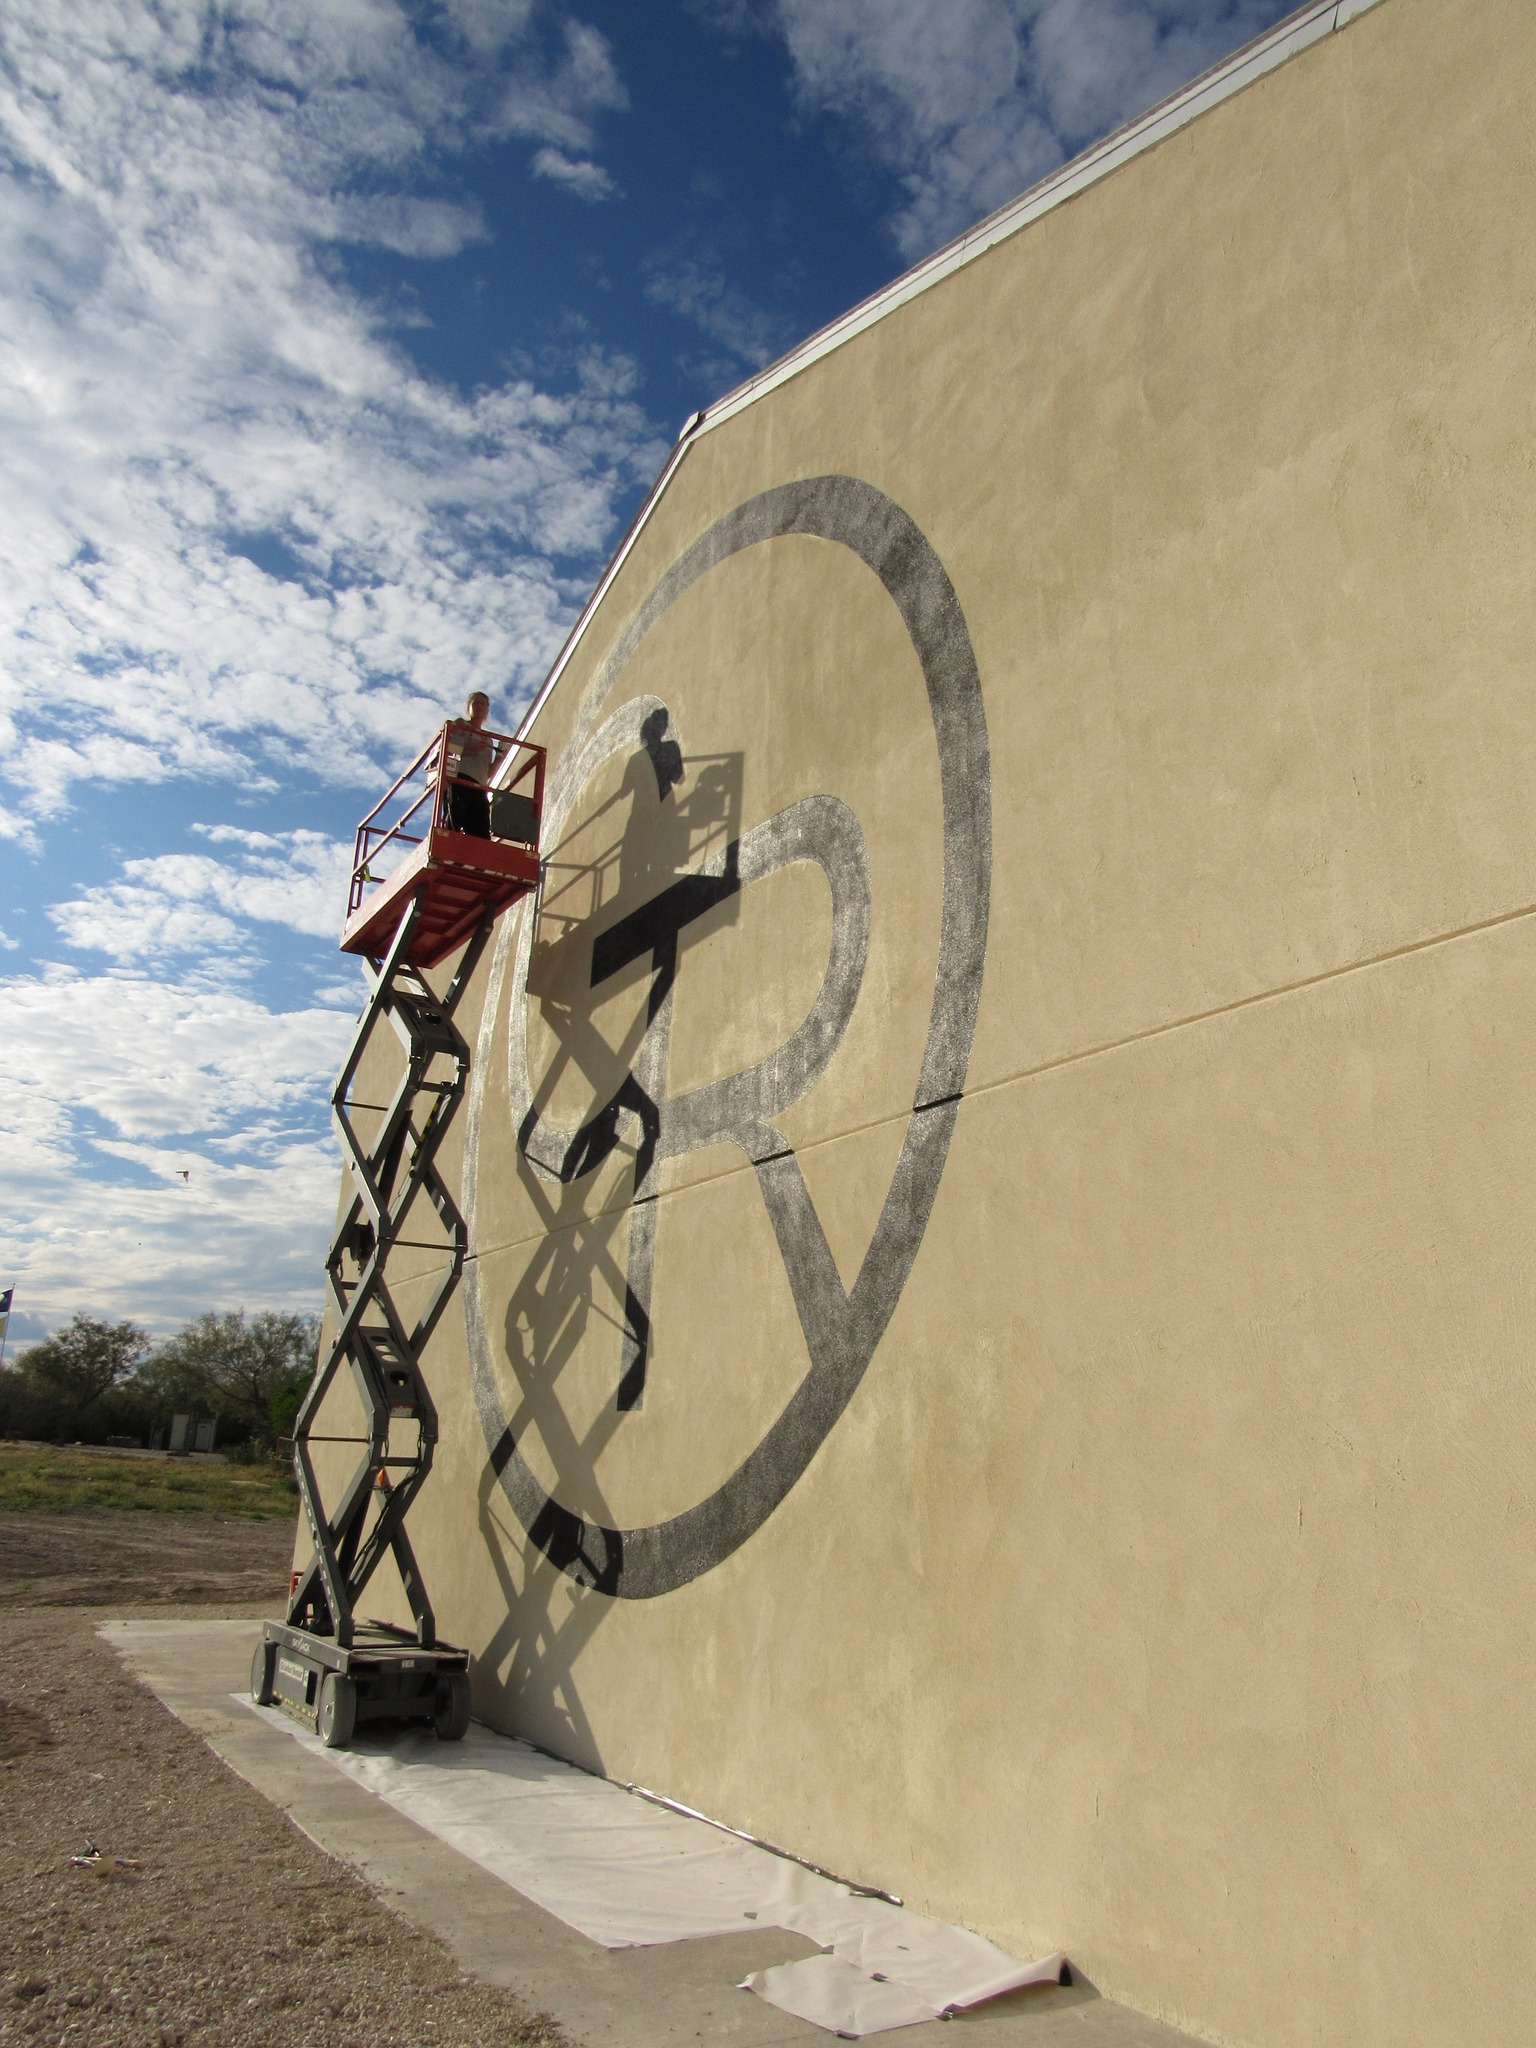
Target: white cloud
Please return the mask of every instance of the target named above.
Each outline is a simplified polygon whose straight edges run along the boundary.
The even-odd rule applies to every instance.
[[[612,63],[605,39],[592,27],[569,20],[564,25],[564,46],[559,60],[551,65],[522,65],[514,71],[494,122],[500,132],[541,141],[568,152],[589,153],[596,140],[595,119],[604,112],[622,110],[628,106],[628,95]]]
[[[902,254],[913,260],[1022,190],[1068,156],[1179,86],[1287,11],[1273,0],[944,0],[762,0],[754,7],[741,0],[705,2],[703,12],[729,31],[770,28],[784,37],[804,104],[851,120],[879,159],[898,172],[905,197],[891,224]]]
[[[203,854],[168,854],[127,860],[121,881],[82,890],[73,899],[51,907],[49,915],[71,948],[97,950],[120,962],[146,962],[178,955],[246,951],[248,922],[269,922],[309,936],[332,937],[338,932],[350,874],[351,848],[307,829],[273,836],[226,826],[195,827],[209,842],[235,849],[231,860]]]
[[[646,285],[647,296],[690,319],[703,333],[726,349],[738,362],[756,370],[784,351],[796,337],[795,323],[760,306],[728,280],[722,267],[710,259],[690,255],[657,258],[650,267]]]
[[[330,214],[336,239],[389,248],[414,258],[441,258],[455,255],[471,242],[487,239],[487,230],[478,206],[398,195],[347,195],[336,202]]]
[[[246,993],[123,974],[91,976],[55,969],[43,976],[17,976],[0,983],[0,1034],[7,1046],[8,1079],[19,1096],[42,1107],[30,1128],[57,1135],[75,1107],[102,1119],[122,1138],[150,1140],[222,1131],[259,1113],[298,1108],[334,1074],[347,1034],[348,1022],[329,1009],[273,1014]]]
[[[587,202],[595,202],[616,196],[617,188],[609,175],[601,166],[587,159],[571,159],[554,147],[544,147],[535,154],[531,166],[534,175],[553,182]]]
[[[359,973],[317,984],[312,991],[314,1001],[327,1007],[341,1009],[352,1015],[358,1012],[363,996],[363,989]]]
[[[526,31],[533,9],[532,0],[442,0],[442,11],[469,49],[480,58],[493,57],[508,44]]]
[[[122,962],[147,961],[179,954],[203,954],[233,950],[240,940],[240,926],[216,907],[216,893],[206,885],[217,864],[180,855],[129,863],[130,881],[89,890],[74,901],[49,911],[70,947],[100,951]]]
[[[615,498],[651,472],[662,451],[616,373],[594,359],[573,389],[555,394],[519,377],[466,397],[418,372],[324,254],[328,241],[358,239],[419,255],[448,254],[485,230],[474,210],[421,189],[433,162],[468,138],[511,133],[590,153],[598,116],[624,102],[603,38],[574,22],[548,31],[529,6],[459,5],[434,45],[399,0],[140,6],[136,0],[15,0],[0,33],[0,534],[9,570],[0,594],[0,768],[13,786],[0,834],[21,836],[68,804],[75,783],[280,775],[294,758],[322,775],[367,777],[369,755],[402,752],[439,704],[485,686],[505,716],[542,670],[582,590],[565,562],[598,558],[612,534]]]
[[[7,1277],[18,1286],[18,1307],[54,1326],[77,1308],[168,1326],[203,1305],[317,1305],[321,1260],[335,1199],[337,1164],[333,1143],[314,1134],[319,1111],[351,1031],[351,1018],[331,1008],[275,1013],[245,994],[124,974],[92,976],[56,971],[0,982],[0,1040],[7,1048],[7,1088],[0,1102],[0,1205],[6,1218]]]

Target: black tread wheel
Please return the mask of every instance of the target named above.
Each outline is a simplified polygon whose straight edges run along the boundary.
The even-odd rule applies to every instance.
[[[351,1739],[356,1723],[357,1691],[355,1681],[342,1674],[327,1670],[321,1681],[316,1713],[317,1732],[326,1747],[344,1748]]]
[[[470,1682],[467,1673],[457,1672],[442,1675],[438,1681],[434,1704],[433,1724],[438,1739],[446,1741],[457,1741],[463,1738],[469,1725],[471,1704]]]
[[[263,1640],[258,1642],[253,1653],[250,1680],[250,1692],[255,1703],[266,1707],[272,1703],[275,1660],[275,1646]]]

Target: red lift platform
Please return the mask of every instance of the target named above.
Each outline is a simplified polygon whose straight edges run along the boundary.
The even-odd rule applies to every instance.
[[[405,958],[412,967],[433,967],[472,934],[482,919],[536,887],[539,874],[538,835],[544,794],[545,749],[456,719],[444,725],[358,827],[342,950],[376,960],[387,954],[409,901],[420,904]],[[457,767],[463,745],[473,735],[496,750],[491,787],[459,776]],[[484,805],[486,835],[461,829],[466,798],[469,806]]]
[[[405,1519],[432,1467],[439,1422],[421,1359],[456,1285],[469,1249],[465,1220],[435,1161],[469,1078],[470,1049],[454,1018],[502,907],[537,887],[545,750],[465,721],[448,721],[358,828],[342,949],[361,956],[370,989],[331,1100],[348,1167],[348,1186],[326,1261],[331,1313],[317,1368],[293,1426],[294,1466],[314,1555],[293,1577],[286,1619],[267,1622],[253,1659],[251,1687],[259,1705],[278,1703],[310,1724],[329,1746],[346,1746],[360,1721],[428,1722],[445,1741],[463,1737],[472,1698],[468,1652],[438,1640],[433,1610],[406,1532]],[[358,1101],[353,1085],[375,1034],[392,1035],[405,1056],[403,1070],[380,1102]],[[384,1559],[392,1557],[413,1625],[360,1617],[357,1604]],[[327,1392],[345,1371],[357,1395],[361,1424],[342,1436],[316,1430]],[[351,1445],[360,1455],[348,1481],[325,1501],[311,1448],[321,1444]],[[394,1299],[388,1268],[396,1245],[412,1250],[412,1316]],[[421,1230],[433,1231],[443,1254],[429,1298],[419,1297]],[[464,947],[446,990],[436,988],[426,973],[459,945]],[[490,783],[459,772],[470,743]]]

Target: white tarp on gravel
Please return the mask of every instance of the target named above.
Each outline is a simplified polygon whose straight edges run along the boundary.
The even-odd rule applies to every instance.
[[[244,1705],[569,1926],[606,1948],[643,1946],[777,1925],[815,1941],[823,1953],[753,1974],[744,1985],[777,2007],[833,2032],[858,2037],[939,2017],[1019,1988],[1059,1980],[1062,1955],[1024,1964],[981,1937],[871,1898],[696,1818],[691,1819],[475,1724],[461,1744],[443,1744],[428,1732],[361,1733],[352,1749],[330,1750],[283,1711]]]

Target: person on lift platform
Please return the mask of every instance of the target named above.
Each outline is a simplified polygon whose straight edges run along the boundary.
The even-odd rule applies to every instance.
[[[485,692],[474,691],[467,700],[465,721],[454,721],[449,728],[449,782],[445,792],[444,823],[447,828],[483,839],[491,836],[488,784],[503,750],[498,742],[483,731],[489,711],[489,700]]]

